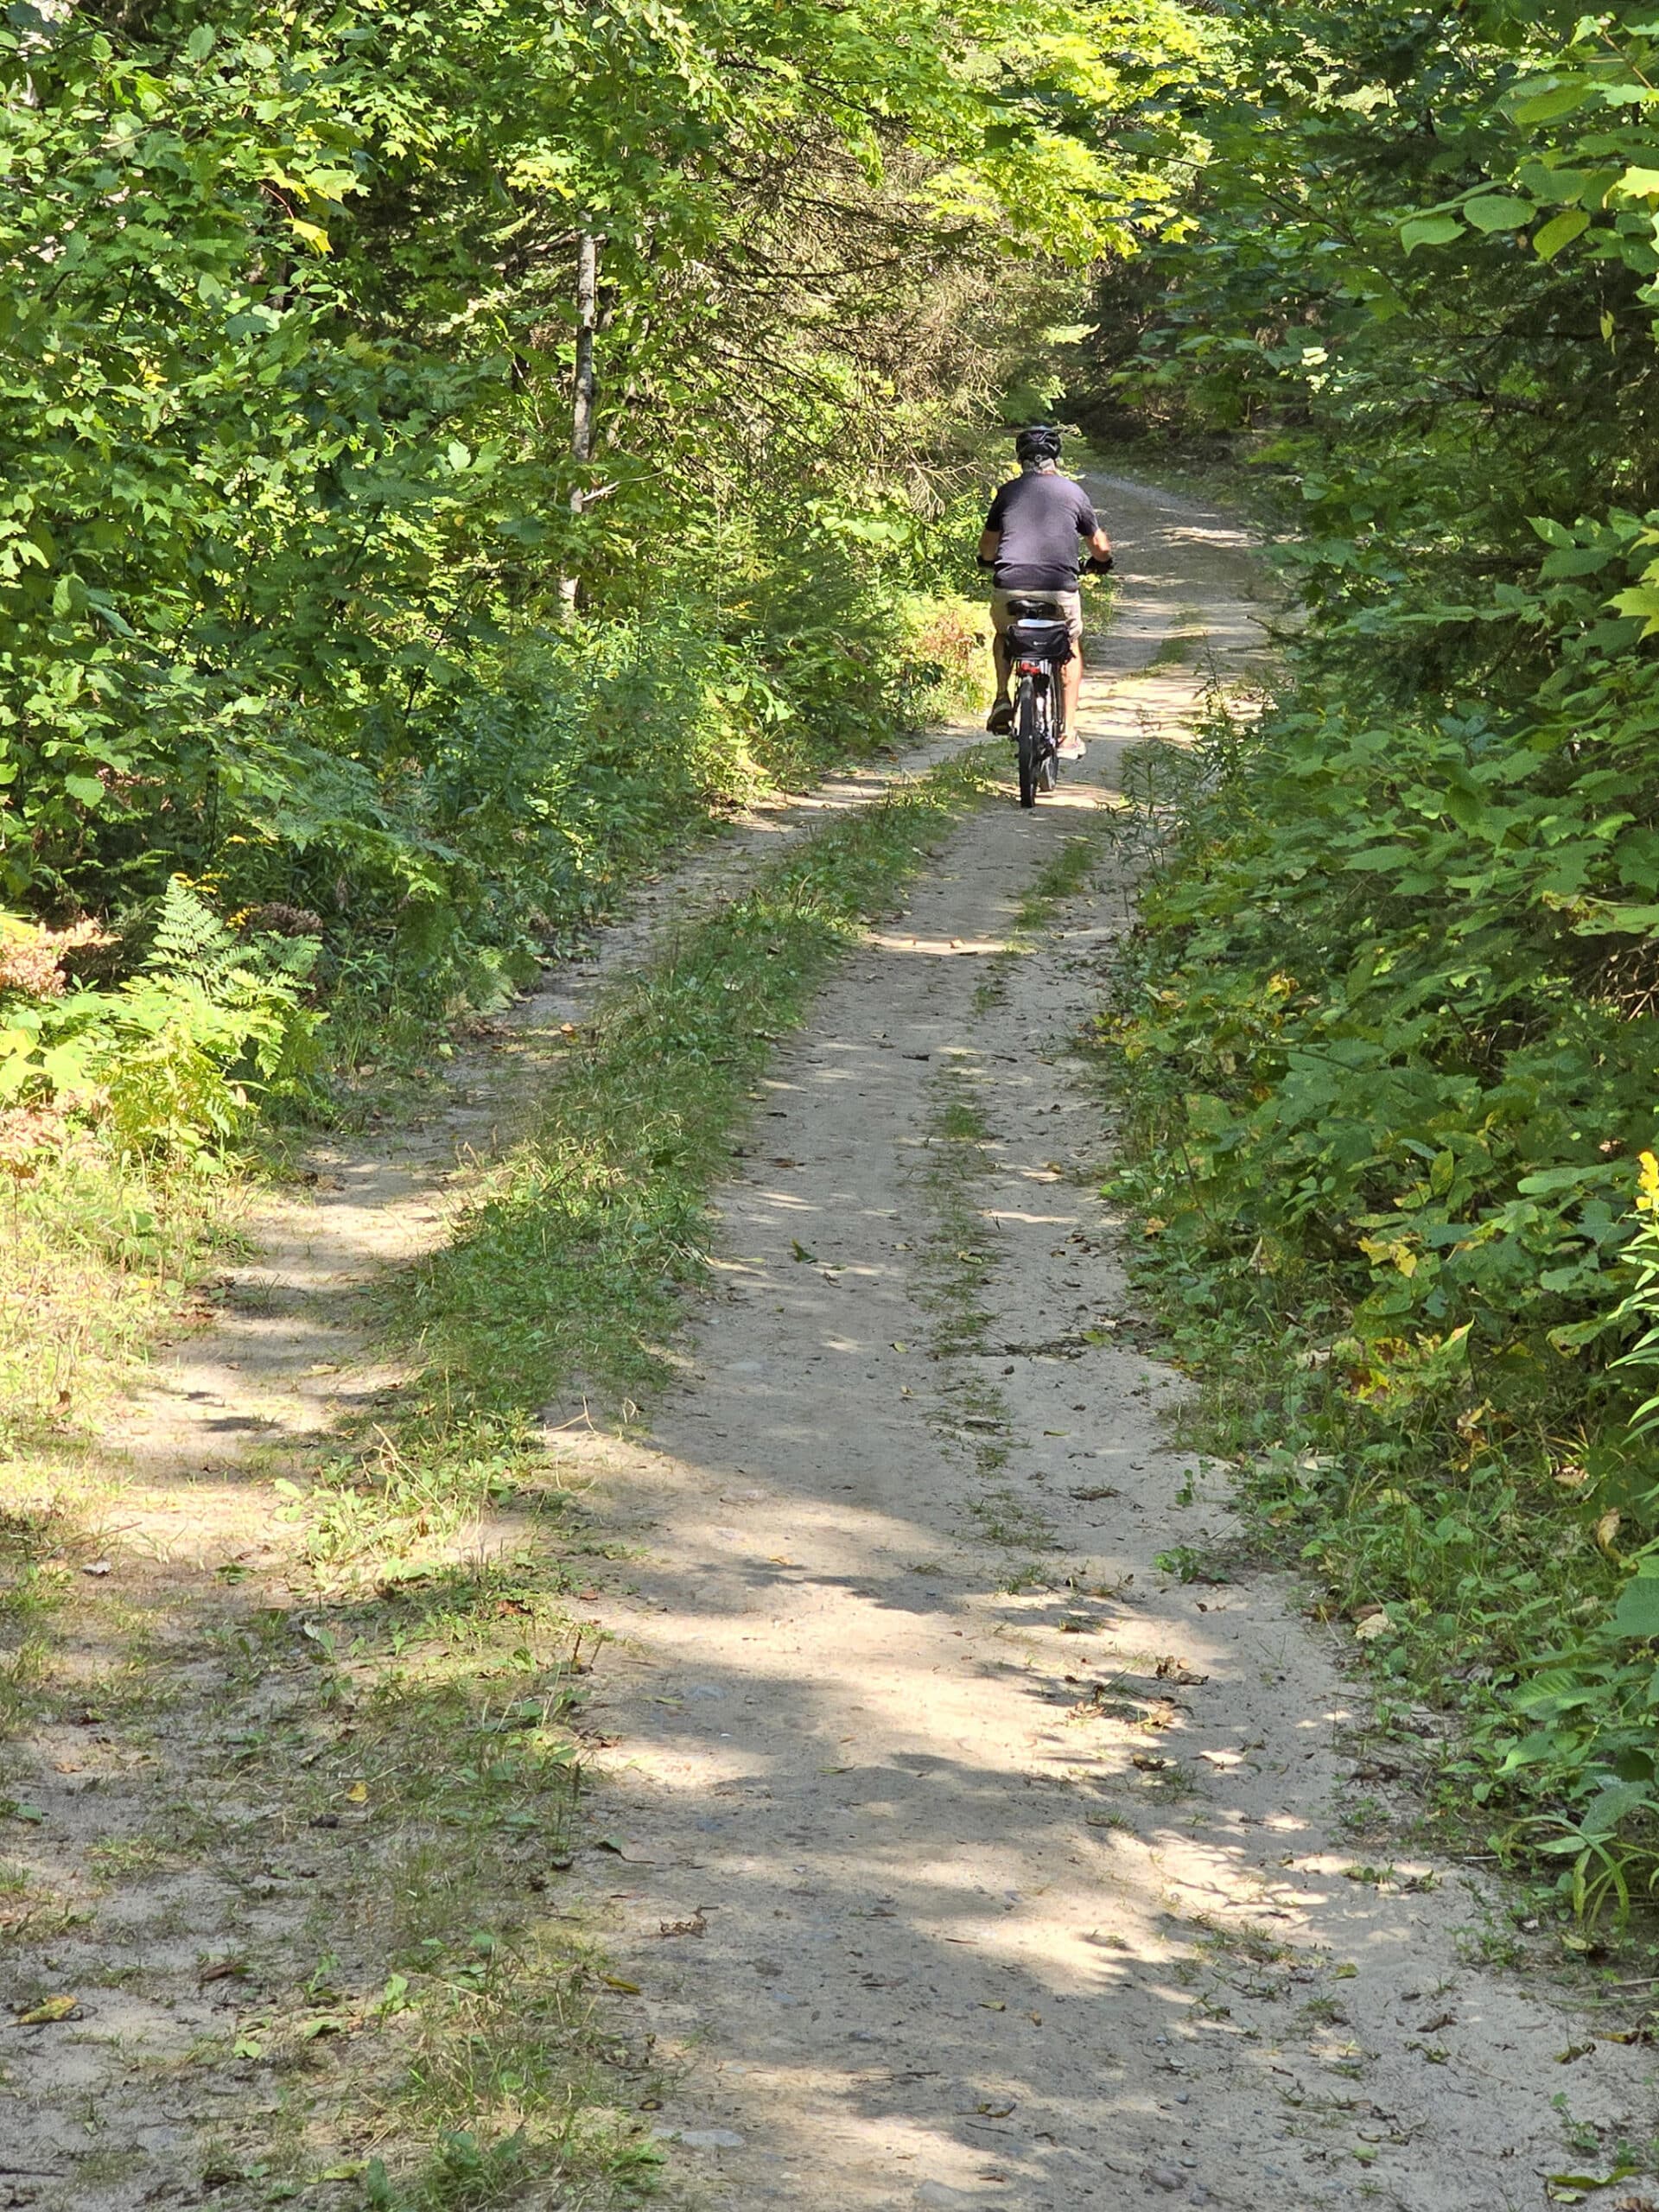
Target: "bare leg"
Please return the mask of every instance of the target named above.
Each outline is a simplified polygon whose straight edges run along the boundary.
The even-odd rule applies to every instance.
[[[1072,657],[1065,664],[1063,673],[1063,702],[1065,730],[1071,736],[1078,735],[1081,689],[1083,671],[1080,651],[1074,651]]]
[[[999,702],[1007,701],[1010,694],[1011,663],[1005,637],[1001,632],[995,633],[993,643],[994,661],[997,681],[997,698]]]

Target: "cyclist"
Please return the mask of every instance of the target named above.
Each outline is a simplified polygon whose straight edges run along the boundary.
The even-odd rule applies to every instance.
[[[1065,760],[1080,760],[1085,750],[1077,733],[1082,675],[1082,618],[1079,570],[1082,546],[1103,569],[1111,564],[1112,547],[1080,485],[1058,472],[1061,435],[1052,425],[1036,425],[1017,432],[1014,450],[1022,473],[1001,486],[991,504],[979,545],[978,561],[993,570],[992,613],[998,694],[986,725],[994,734],[1012,730],[1015,711],[1010,696],[1011,664],[1006,642],[1011,599],[1046,605],[1069,625],[1073,651],[1063,674],[1065,738],[1058,751]]]

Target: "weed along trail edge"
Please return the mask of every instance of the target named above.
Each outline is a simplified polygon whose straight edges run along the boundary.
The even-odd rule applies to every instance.
[[[1208,664],[1235,673],[1249,630],[1249,570],[1214,525],[1179,532],[1161,591],[1186,632],[1185,651],[1145,636],[1137,668],[1088,705],[1089,762],[1031,817],[996,806],[964,823],[903,916],[870,932],[757,1090],[741,1174],[720,1196],[719,1294],[695,1326],[692,1370],[655,1414],[648,1441],[587,1437],[605,1528],[637,1552],[637,1592],[594,1608],[619,1641],[594,1676],[591,1718],[616,1740],[563,1892],[638,1989],[626,2007],[664,2066],[659,2128],[687,2201],[734,2208],[1201,2204],[1486,2212],[1571,2196],[1573,2174],[1605,2181],[1649,2132],[1651,2059],[1596,2037],[1559,1993],[1529,1995],[1501,1970],[1511,1925],[1481,1881],[1411,1853],[1396,1783],[1422,1764],[1437,1724],[1410,1710],[1383,1731],[1280,1579],[1249,1572],[1220,1489],[1167,1448],[1178,1378],[1139,1355],[1100,1182],[1100,1101],[1069,1044],[1096,1006],[1127,899],[1110,798],[1125,744],[1192,717]],[[1135,548],[1117,651],[1140,620]]]

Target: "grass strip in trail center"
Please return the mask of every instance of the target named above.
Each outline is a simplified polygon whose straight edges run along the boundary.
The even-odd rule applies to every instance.
[[[830,965],[922,865],[940,836],[992,786],[987,747],[976,747],[805,839],[740,897],[688,926],[663,957],[620,988],[573,1046],[537,1128],[491,1174],[452,1242],[401,1281],[399,1321],[423,1351],[423,1375],[410,1395],[421,1402],[423,1435],[447,1434],[467,1465],[486,1470],[560,1393],[578,1386],[599,1404],[618,1409],[666,1378],[680,1293],[703,1268],[710,1190],[730,1166],[732,1139],[777,1038],[802,1021]]]

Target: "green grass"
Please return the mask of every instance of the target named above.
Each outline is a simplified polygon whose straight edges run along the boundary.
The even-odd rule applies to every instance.
[[[1097,827],[1069,834],[1033,878],[1016,910],[1014,930],[1017,939],[1029,940],[1048,922],[1057,907],[1084,889],[1101,855],[1101,831]]]
[[[549,1401],[581,1390],[596,1406],[620,1415],[670,1374],[682,1293],[704,1273],[710,1191],[730,1166],[734,1137],[749,1116],[752,1091],[778,1039],[801,1022],[832,963],[924,863],[931,842],[989,788],[984,748],[953,761],[804,841],[741,897],[689,928],[667,956],[618,990],[571,1046],[539,1125],[486,1178],[451,1243],[400,1281],[391,1324],[420,1353],[423,1371],[373,1447],[378,1464],[340,1469],[335,1484],[433,1509],[441,1494],[474,1506],[524,1475],[529,1433]]]
[[[663,1381],[681,1287],[702,1274],[709,1190],[728,1165],[733,1131],[747,1116],[747,1094],[780,1034],[799,1024],[831,962],[923,862],[931,839],[986,789],[983,765],[976,758],[948,766],[806,842],[742,898],[688,931],[670,957],[620,994],[575,1047],[540,1130],[506,1162],[497,1187],[456,1238],[412,1283],[405,1314],[417,1325],[431,1370],[486,1403],[518,1409],[577,1379],[613,1404]]]
[[[965,1514],[979,1540],[1013,1554],[1052,1548],[1053,1534],[1046,1516],[1010,1487],[1002,1475],[1011,1452],[1007,1403],[996,1386],[969,1363],[985,1350],[989,1317],[982,1295],[993,1271],[990,1231],[975,1192],[986,1171],[991,1130],[967,1069],[946,1065],[932,1079],[927,1161],[922,1181],[930,1230],[917,1259],[915,1295],[930,1319],[930,1346],[935,1363],[940,1402],[935,1418],[936,1433],[968,1452],[975,1480],[964,1501]],[[1046,1571],[1022,1566],[1017,1573],[1046,1581]],[[1066,868],[1069,846],[1043,873]],[[1031,1587],[1033,1582],[1021,1579],[1003,1587]]]
[[[947,1065],[934,1074],[926,1128],[927,1164],[921,1179],[930,1218],[929,1233],[918,1262],[919,1301],[931,1318],[931,1346],[937,1358],[948,1361],[982,1351],[988,1317],[980,1295],[991,1274],[991,1256],[986,1241],[991,1232],[971,1193],[985,1168],[984,1149],[991,1134],[971,1076],[962,1067]],[[1002,1417],[1001,1398],[982,1388],[960,1408],[983,1421]]]
[[[973,1005],[976,1013],[984,1013],[1000,1002],[1020,960],[1034,950],[1041,931],[1057,906],[1084,888],[1097,864],[1108,831],[1098,820],[1087,828],[1067,836],[1032,880],[1016,908],[1006,949],[995,955],[987,964],[988,970],[976,988]]]
[[[931,1345],[939,1376],[938,1433],[970,1450],[976,1484],[964,1504],[979,1539],[1015,1555],[1053,1549],[1052,1525],[1039,1510],[1009,1486],[1002,1474],[1010,1455],[1007,1403],[996,1387],[963,1363],[983,1349],[989,1315],[982,1296],[993,1268],[986,1222],[974,1194],[993,1135],[970,1075],[963,1066],[946,1066],[933,1078],[924,1188],[931,1228],[917,1262],[917,1296],[931,1319]],[[1014,912],[1007,949],[995,956],[975,994],[975,1012],[983,1014],[998,1002],[1059,906],[1084,889],[1099,861],[1107,832],[1103,820],[1065,837],[1032,879]],[[1033,1564],[1027,1556],[1007,1566],[1002,1587],[1010,1592],[1042,1586],[1052,1579],[1050,1569]]]
[[[235,1208],[234,1179],[200,1168],[145,1166],[118,1156],[96,1133],[43,1112],[37,1123],[46,1140],[7,1165],[0,1115],[0,1455],[58,1459],[84,1443],[89,1426],[160,1335],[186,1317],[194,1292],[216,1256],[229,1245]]]
[[[181,1613],[148,1681],[189,1789],[149,1827],[94,1849],[88,1871],[124,1890],[112,1951],[192,1929],[170,1922],[168,1885],[181,1865],[207,1867],[259,1903],[272,1868],[303,1867],[311,1908],[273,1934],[237,1912],[200,1955],[204,1965],[232,1966],[237,2005],[230,2025],[207,2031],[185,2061],[193,2077],[258,2088],[220,2097],[204,2161],[234,2207],[277,2201],[350,2176],[369,2202],[403,2212],[486,2212],[553,2186],[572,2210],[626,2203],[653,2180],[662,2158],[636,2106],[652,2078],[650,2051],[605,1981],[605,1963],[568,1904],[582,1776],[582,1712],[596,1640],[569,1617],[558,1548],[542,1543],[506,1560],[458,1561],[290,1609],[226,1602],[216,1621]],[[5,1910],[22,1941],[48,1941],[62,1915],[18,1885]],[[149,2065],[155,2094],[164,2096],[176,2059]],[[181,1700],[168,1677],[182,1660],[194,1687]],[[141,1728],[148,1708],[134,1682],[128,1711]],[[104,1979],[130,1973],[116,1956]]]

